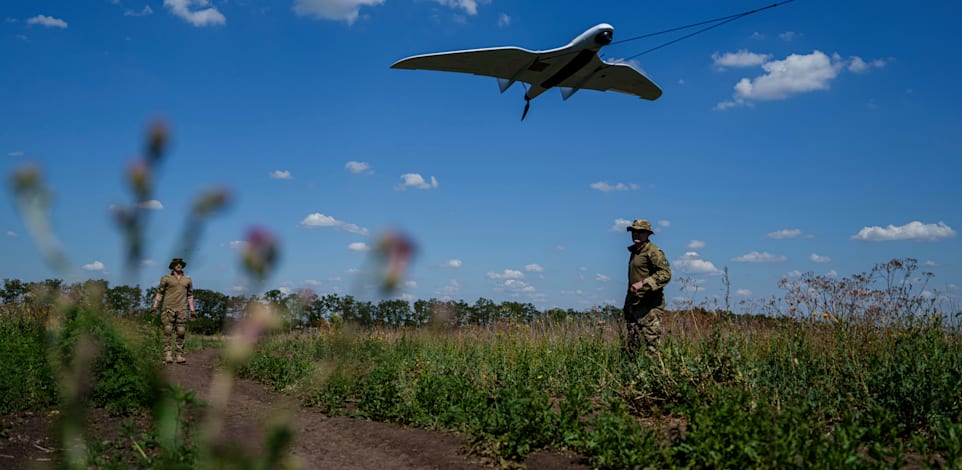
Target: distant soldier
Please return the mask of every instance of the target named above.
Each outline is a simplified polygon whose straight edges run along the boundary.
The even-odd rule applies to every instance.
[[[625,301],[624,312],[627,328],[626,349],[632,353],[638,350],[642,336],[646,344],[646,353],[653,354],[657,352],[657,345],[663,332],[662,321],[663,309],[666,304],[663,289],[671,280],[671,271],[669,262],[661,249],[648,240],[653,231],[648,220],[636,219],[627,229],[631,234],[633,244],[627,248],[630,253],[628,268],[628,290]]]
[[[163,299],[163,305],[161,315],[163,330],[164,363],[171,363],[175,361],[179,364],[183,364],[187,362],[184,356],[184,345],[188,315],[188,307],[191,314],[195,313],[191,278],[182,272],[186,265],[182,258],[174,258],[169,265],[171,273],[163,276],[160,280],[156,296],[153,303],[152,312],[156,311]],[[172,354],[171,347],[172,342],[176,342],[176,360]]]

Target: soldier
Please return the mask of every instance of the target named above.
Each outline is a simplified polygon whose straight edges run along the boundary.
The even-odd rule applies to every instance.
[[[664,308],[666,304],[663,289],[671,279],[670,265],[662,250],[648,240],[653,231],[648,220],[636,219],[627,229],[631,234],[633,244],[627,248],[630,253],[628,268],[628,290],[625,301],[624,314],[627,326],[627,334],[626,349],[632,353],[636,351],[643,335],[646,345],[646,353],[650,355],[657,353],[657,344],[663,332],[661,321]]]
[[[187,264],[180,258],[174,258],[169,265],[171,272],[161,278],[151,311],[156,312],[159,304],[163,298],[163,308],[161,312],[161,318],[163,327],[164,363],[171,363],[175,361],[171,351],[171,343],[176,341],[176,363],[181,364],[187,364],[184,355],[184,345],[188,315],[188,307],[191,314],[195,314],[194,300],[192,290],[192,280],[183,271]]]

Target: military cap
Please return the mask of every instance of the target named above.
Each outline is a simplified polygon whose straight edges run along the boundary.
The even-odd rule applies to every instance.
[[[184,269],[187,265],[187,263],[181,258],[173,258],[168,267],[168,269],[174,269],[174,264],[180,264]]]
[[[631,225],[627,227],[626,231],[647,231],[653,233],[650,222],[646,220],[642,219],[635,219]]]

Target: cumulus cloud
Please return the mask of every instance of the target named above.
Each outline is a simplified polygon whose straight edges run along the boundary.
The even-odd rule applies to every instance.
[[[460,268],[462,265],[462,260],[458,259],[452,259],[447,261],[441,265],[442,267],[451,268]]]
[[[697,240],[692,240],[687,244],[687,249],[692,250],[697,250],[701,249],[705,247],[705,243],[703,241]]]
[[[752,291],[748,289],[737,289],[735,294],[739,296],[743,296],[747,297],[752,295]]]
[[[43,15],[37,15],[26,20],[27,25],[39,25],[50,28],[55,28],[68,29],[68,23],[61,19],[49,16]]]
[[[455,9],[460,9],[469,15],[477,15],[478,0],[435,0],[438,4]],[[484,0],[481,0],[482,3],[488,3]]]
[[[328,227],[334,227],[339,228],[347,232],[366,236],[369,232],[367,228],[360,227],[355,224],[349,223],[343,221],[337,220],[333,217],[325,215],[321,213],[312,213],[305,217],[299,224],[307,228]]]
[[[671,224],[672,223],[668,220],[659,220],[657,223],[658,226],[664,228],[666,228],[670,226]]]
[[[434,176],[431,175],[430,182],[426,181],[422,175],[415,173],[409,173],[401,175],[402,183],[395,187],[396,190],[404,190],[410,188],[422,189],[423,190],[434,189],[438,187],[438,182]]]
[[[149,259],[145,259],[140,262],[141,266],[146,267],[151,267],[155,265],[156,264],[153,260]]]
[[[287,170],[276,170],[269,173],[270,178],[274,179],[289,180],[293,179],[291,172]]]
[[[831,262],[831,258],[826,256],[821,256],[813,252],[810,256],[810,260],[813,262],[818,263],[827,263]]]
[[[242,250],[246,248],[247,246],[247,241],[241,240],[235,240],[227,242],[227,246],[233,249],[238,250]]]
[[[521,271],[509,269],[505,269],[502,273],[488,272],[486,276],[490,279],[494,279],[498,280],[505,279],[523,279],[524,275]]]
[[[100,261],[95,261],[88,264],[82,265],[82,269],[89,271],[105,271],[105,265]]]
[[[541,265],[537,264],[529,264],[524,267],[526,272],[534,272],[543,273],[544,269]]]
[[[918,221],[914,221],[905,225],[899,226],[889,225],[885,228],[878,226],[864,227],[856,234],[851,237],[851,239],[861,241],[888,241],[903,240],[926,241],[935,241],[955,237],[956,233],[953,229],[941,221],[936,224],[924,224]]]
[[[365,172],[369,174],[373,172],[370,169],[370,165],[366,162],[353,161],[349,161],[345,164],[345,168],[352,173],[356,174],[365,173]]]
[[[778,34],[778,38],[783,41],[788,42],[790,42],[795,39],[795,38],[798,34],[794,32],[790,31],[786,31]]]
[[[226,18],[214,7],[210,6],[210,0],[164,0],[163,4],[171,13],[196,27],[200,27],[212,25],[220,25],[226,23]]]
[[[296,15],[336,21],[345,21],[348,25],[352,25],[356,21],[359,16],[359,11],[361,6],[375,6],[383,4],[385,0],[295,0],[293,8]]]
[[[363,252],[369,251],[370,247],[366,243],[362,242],[356,242],[348,244],[348,249],[352,251]]]
[[[790,239],[797,238],[802,236],[802,231],[799,229],[783,229],[777,231],[768,233],[768,238],[777,239]]]
[[[930,260],[926,260],[923,264],[923,266],[930,267],[936,267],[940,265],[935,261],[931,260]],[[8,234],[10,233],[9,231]]]
[[[505,13],[501,13],[498,18],[497,25],[500,27],[506,27],[510,25],[511,21],[511,17]]]
[[[637,190],[641,187],[634,183],[627,184],[619,182],[613,185],[603,181],[601,181],[590,184],[590,188],[603,192],[620,191]]]
[[[138,208],[148,210],[161,210],[164,208],[163,204],[159,200],[153,199],[154,200],[149,200],[138,203],[137,206]]]
[[[713,53],[712,56],[714,66],[723,69],[729,67],[750,67],[759,66],[765,63],[771,58],[771,54],[762,54],[750,52],[746,50],[742,50],[733,53],[731,52],[720,54],[717,52]]]
[[[783,100],[795,95],[821,90],[830,89],[830,83],[845,69],[855,72],[863,72],[873,67],[881,67],[885,65],[885,61],[879,60],[868,62],[857,56],[845,61],[838,53],[830,56],[816,49],[811,54],[792,54],[781,60],[768,60],[769,56],[745,51],[713,56],[716,63],[736,64],[744,66],[753,65],[760,65],[765,74],[752,78],[741,78],[735,85],[732,100],[718,103],[715,109],[722,110],[732,107],[749,104],[755,101]]]
[[[601,282],[606,282],[610,281],[610,277],[600,273],[596,273],[596,275],[595,280]]]
[[[8,230],[6,233],[7,237],[14,238],[15,238],[18,236],[16,232]]]
[[[616,218],[613,225],[609,229],[609,231],[614,232],[622,232],[626,231],[627,227],[631,225],[633,221],[626,219],[620,218]]]
[[[702,259],[700,255],[694,251],[689,251],[672,262],[675,270],[687,274],[717,274],[720,272],[712,262]]]
[[[451,279],[447,284],[436,291],[436,294],[442,297],[442,299],[449,299],[457,295],[460,290],[460,286],[457,280]]]
[[[886,64],[886,60],[878,59],[868,62],[867,62],[860,57],[855,56],[850,59],[848,66],[848,70],[855,73],[863,73],[868,71],[873,68],[883,68]]]
[[[751,251],[750,253],[730,259],[735,262],[759,263],[782,262],[787,261],[787,257],[766,252]]]
[[[26,154],[22,151],[10,151],[12,152],[8,152],[8,156],[13,157],[21,157],[25,155]]]

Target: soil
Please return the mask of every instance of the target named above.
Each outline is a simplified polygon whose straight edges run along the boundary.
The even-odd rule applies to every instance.
[[[463,437],[458,434],[408,428],[396,425],[343,417],[329,417],[312,408],[302,407],[291,398],[250,380],[238,380],[234,384],[224,419],[223,435],[242,448],[259,453],[265,439],[263,426],[277,416],[286,416],[294,431],[294,440],[288,450],[291,457],[304,469],[469,469],[490,468],[498,464],[471,453]],[[0,468],[53,468],[56,453],[55,442],[51,433],[56,411],[44,413],[23,413],[0,417]],[[164,375],[184,390],[194,390],[198,399],[208,401],[211,381],[214,375],[218,350],[206,349],[189,355],[187,364],[170,364],[165,366]],[[553,451],[542,451],[531,454],[519,467],[533,469],[588,469],[579,456]],[[89,415],[93,435],[109,439],[128,417],[116,417],[95,408]],[[199,412],[195,419],[203,419]]]

